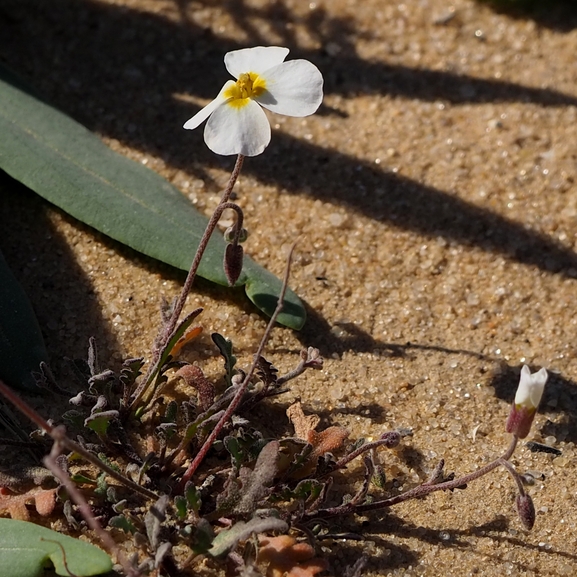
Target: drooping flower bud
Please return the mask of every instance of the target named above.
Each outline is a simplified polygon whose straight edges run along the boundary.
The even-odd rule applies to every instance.
[[[385,446],[388,448],[393,448],[399,445],[401,440],[401,434],[397,431],[387,431],[381,435],[380,440],[385,440]]]
[[[241,245],[229,244],[226,247],[224,261],[224,271],[230,286],[234,285],[240,276],[243,266],[243,248]]]
[[[529,433],[537,409],[541,399],[548,376],[547,372],[544,367],[537,372],[532,374],[528,366],[524,365],[521,372],[519,385],[516,394],[506,425],[506,430],[521,439],[525,438]]]
[[[521,521],[523,525],[527,530],[531,530],[534,526],[536,514],[533,502],[530,496],[527,494],[522,495],[518,494],[516,500],[516,507]]]

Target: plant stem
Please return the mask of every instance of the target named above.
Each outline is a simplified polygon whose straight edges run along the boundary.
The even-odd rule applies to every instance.
[[[260,357],[263,352],[279,314],[281,313],[288,284],[292,254],[297,243],[293,243],[287,261],[282,287],[279,295],[277,307],[271,317],[261,340],[253,361],[250,368],[237,392],[223,415],[203,444],[178,484],[177,492],[182,493],[186,484],[194,474],[227,422],[232,416],[240,404],[255,371]]]
[[[146,374],[133,394],[133,398],[130,404],[130,409],[137,407],[142,397],[156,373],[158,361],[166,345],[169,341],[175,329],[195,279],[202,258],[207,247],[208,243],[229,200],[234,186],[240,174],[244,160],[244,156],[239,154],[229,180],[218,205],[211,217],[204,232],[180,294],[168,321],[161,329],[160,333],[155,342],[150,363]]]
[[[122,565],[125,572],[128,577],[137,577],[141,575],[139,571],[132,566],[111,536],[101,525],[95,517],[89,504],[65,471],[60,468],[56,459],[60,455],[63,444],[55,438],[51,453],[44,458],[44,463],[47,467],[65,488],[69,496],[76,504],[80,512],[88,525],[98,537],[104,546],[111,554],[115,555],[118,562]],[[55,428],[55,433],[60,439],[65,438],[64,427],[60,426]]]
[[[511,463],[507,460],[501,458],[501,465],[505,467],[515,482],[517,486],[519,494],[523,496],[526,494],[521,478]]]
[[[94,455],[72,440],[64,433],[60,427],[53,427],[32,408],[0,380],[0,393],[12,403],[13,403],[18,410],[53,438],[57,442],[71,451],[76,453],[86,460],[99,468],[108,475],[135,492],[149,499],[157,500],[159,495],[135,483],[104,463]]]
[[[379,439],[372,442],[366,443],[354,451],[346,455],[336,462],[333,469],[332,469],[325,474],[317,478],[321,478],[338,470],[344,468],[352,461],[364,452],[373,450],[381,446],[393,447],[397,445],[401,435],[396,431],[391,431],[386,433]]]
[[[332,508],[313,511],[305,514],[302,520],[333,517],[333,516],[351,514],[361,514],[370,511],[387,508],[410,499],[423,497],[433,492],[444,490],[450,490],[455,489],[481,477],[500,466],[512,456],[517,445],[518,438],[514,435],[510,445],[503,455],[476,471],[454,480],[433,484],[429,482],[424,483],[406,492],[396,496],[370,503],[352,506],[347,504]]]
[[[172,314],[167,324],[163,329],[164,339],[161,343],[161,346],[165,344],[175,328],[178,320],[181,314],[194,281],[204,252],[222,214],[222,210],[218,210],[222,205],[228,203],[234,186],[240,174],[244,160],[244,156],[239,153],[227,185],[224,191],[219,204],[208,223],[195,255],[179,298],[176,303]]]

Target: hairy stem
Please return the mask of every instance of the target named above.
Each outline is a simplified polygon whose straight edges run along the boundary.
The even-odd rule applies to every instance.
[[[244,160],[244,156],[239,153],[227,185],[224,191],[219,204],[208,223],[197,250],[180,295],[175,305],[172,315],[163,331],[165,337],[161,344],[165,344],[170,336],[173,332],[184,307],[188,295],[191,289],[197,273],[197,271],[209,241],[216,227],[224,209],[222,206],[228,203],[234,186],[240,174]]]
[[[104,463],[97,457],[69,438],[60,427],[53,427],[32,408],[0,380],[0,393],[12,403],[13,403],[18,410],[53,438],[57,442],[70,451],[75,452],[88,462],[92,463],[108,475],[121,483],[130,489],[149,499],[157,500],[159,495],[135,483]]]
[[[234,186],[240,174],[244,160],[244,156],[239,154],[232,172],[219,204],[210,219],[199,244],[185,282],[168,321],[161,329],[159,336],[155,343],[150,364],[146,374],[134,393],[130,408],[136,408],[155,374],[157,369],[157,364],[163,350],[173,334],[195,279],[202,258],[212,235],[224,210],[227,206]]]
[[[122,566],[127,576],[132,577],[137,577],[141,574],[135,568],[131,566],[123,553],[119,548],[109,533],[103,528],[95,517],[89,504],[65,471],[60,468],[57,462],[57,457],[59,456],[64,445],[60,441],[55,439],[51,452],[43,460],[46,466],[65,488],[70,498],[74,501],[87,524],[99,538],[105,548],[113,555]],[[61,439],[65,437],[64,428],[61,426],[56,428],[52,431]]]
[[[233,227],[234,231],[234,236],[231,242],[236,245],[239,244],[244,222],[244,217],[242,209],[236,204],[232,202],[227,202],[219,205],[220,213],[222,216],[222,212],[227,208],[235,211],[237,219]]]
[[[354,451],[346,455],[336,462],[334,468],[329,471],[320,477],[325,476],[345,467],[352,461],[364,452],[373,450],[380,446],[393,447],[397,445],[401,436],[397,431],[391,431],[382,435],[380,439],[372,442],[366,443]]]
[[[303,520],[322,518],[327,518],[339,515],[367,513],[369,511],[384,509],[405,501],[411,499],[423,497],[433,492],[444,490],[450,490],[458,488],[485,475],[496,468],[503,465],[504,462],[508,461],[513,454],[517,445],[518,438],[514,435],[510,445],[503,455],[476,471],[453,480],[440,483],[436,483],[426,482],[406,492],[396,496],[366,504],[354,505],[346,504],[337,507],[308,512],[304,515]]]
[[[515,482],[517,486],[519,494],[523,496],[526,494],[521,478],[511,463],[507,460],[501,458],[501,465],[505,467]]]
[[[232,416],[240,404],[257,367],[258,361],[264,350],[276,321],[283,308],[284,300],[288,284],[292,254],[294,250],[296,242],[291,248],[287,261],[282,287],[279,295],[277,307],[270,319],[257,351],[254,356],[254,360],[240,387],[223,415],[203,444],[199,451],[179,482],[178,488],[178,492],[183,492],[184,487],[194,474],[198,468],[225,425]]]

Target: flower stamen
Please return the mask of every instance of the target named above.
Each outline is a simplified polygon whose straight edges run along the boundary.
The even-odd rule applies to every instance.
[[[256,73],[249,72],[240,74],[238,80],[225,92],[225,96],[228,100],[228,104],[237,107],[245,106],[251,98],[257,97],[265,91],[266,87],[266,83],[264,79]]]

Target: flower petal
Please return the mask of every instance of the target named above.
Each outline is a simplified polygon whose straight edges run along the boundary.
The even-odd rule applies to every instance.
[[[540,402],[548,376],[546,369],[544,367],[535,373],[531,373],[530,368],[525,364],[521,370],[519,385],[515,397],[515,405],[522,406],[529,408],[536,409]]]
[[[232,155],[241,154],[245,156],[255,156],[262,153],[270,141],[271,135],[270,125],[264,112],[257,103],[249,99],[246,105],[241,107],[226,105],[221,106],[214,111],[205,127],[204,136],[207,146],[215,153],[223,155]]]
[[[238,50],[227,53],[224,58],[225,65],[229,73],[234,77],[238,79],[241,73],[254,72],[259,74],[282,63],[285,59],[289,52],[288,48],[272,46],[268,47],[257,46],[257,47]]]
[[[223,95],[227,89],[235,84],[233,80],[228,80],[225,84],[216,98],[198,112],[183,125],[183,128],[188,129],[195,129],[215,111],[219,107],[228,99]]]
[[[322,75],[316,66],[307,60],[294,60],[288,62],[284,62],[261,75],[266,83],[266,91],[261,95],[255,98],[262,106],[274,112],[290,116],[301,117],[313,114],[321,104],[323,97],[323,79]]]

